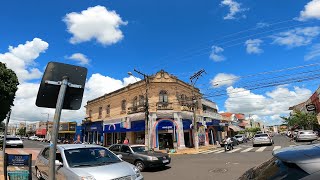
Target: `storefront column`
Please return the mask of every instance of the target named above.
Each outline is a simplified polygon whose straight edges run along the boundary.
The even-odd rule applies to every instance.
[[[156,145],[154,141],[154,137],[156,137],[156,129],[153,129],[154,126],[156,122],[157,118],[157,117],[156,113],[151,113],[149,116],[149,121],[148,125],[149,133],[148,132],[149,137],[150,147],[153,148],[157,149],[160,147],[156,147]],[[145,143],[147,146],[147,142],[145,137]]]
[[[179,127],[175,127],[178,129],[176,129],[177,135],[178,136],[177,139],[179,143],[178,142],[178,147],[176,148],[180,149],[184,149],[185,147],[184,134],[183,127],[182,118],[180,114],[176,113],[174,113],[174,121],[177,123]]]
[[[88,132],[87,141],[87,143],[90,143],[89,138],[90,140],[90,132]]]

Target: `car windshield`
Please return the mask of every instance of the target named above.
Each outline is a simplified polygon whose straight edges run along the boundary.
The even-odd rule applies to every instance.
[[[109,164],[114,163],[121,162],[121,160],[116,156],[108,150],[104,148],[78,148],[80,149],[75,149],[65,150],[65,155],[68,163],[70,167],[92,166],[97,166]]]
[[[14,137],[7,137],[6,140],[12,140],[10,141],[15,140],[20,140],[20,138]]]
[[[268,137],[268,135],[266,134],[259,134],[255,135],[255,137]]]
[[[242,138],[244,136],[240,135],[237,135],[234,137],[238,138]]]
[[[283,180],[300,179],[305,177],[309,175],[309,174],[304,171],[299,167],[295,164],[291,163],[287,163],[275,158],[273,158],[268,161],[264,163],[260,166],[250,171],[250,170],[245,173],[240,179],[251,179],[264,179],[268,180],[279,179]]]
[[[135,152],[145,152],[146,151],[146,147],[144,146],[134,146],[130,148]]]

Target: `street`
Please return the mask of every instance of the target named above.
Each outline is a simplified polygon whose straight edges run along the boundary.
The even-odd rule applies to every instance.
[[[216,179],[236,179],[247,170],[262,163],[272,157],[272,150],[279,149],[285,147],[306,144],[310,144],[307,142],[290,142],[290,139],[285,136],[277,135],[273,137],[274,145],[270,146],[252,147],[251,141],[235,146],[234,150],[226,152],[225,153],[223,148],[218,148],[200,151],[198,154],[180,155],[172,155],[172,161],[170,165],[164,168],[148,169],[142,173],[145,179],[163,180],[164,179],[195,179],[199,180]],[[6,152],[14,154],[27,154],[31,153],[33,156],[33,166],[38,153],[43,147],[49,144],[36,141],[25,140],[24,142],[25,148],[21,149],[15,148],[8,148]]]

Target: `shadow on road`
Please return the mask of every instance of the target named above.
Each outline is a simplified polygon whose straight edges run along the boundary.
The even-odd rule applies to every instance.
[[[145,172],[157,172],[164,171],[172,168],[169,166],[162,166],[164,167],[151,168],[145,169]]]

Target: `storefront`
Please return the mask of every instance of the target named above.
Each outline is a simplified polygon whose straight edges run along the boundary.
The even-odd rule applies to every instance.
[[[131,122],[131,127],[130,132],[132,132],[132,137],[130,139],[132,143],[137,144],[145,144],[145,120],[138,120],[140,121],[135,121]]]
[[[92,144],[98,144],[103,143],[103,128],[101,120],[96,122],[92,122],[83,124],[84,128],[83,127],[84,131],[83,136],[84,142],[86,142]]]
[[[73,141],[75,135],[76,129],[76,127],[77,123],[75,122],[60,122],[59,132],[58,137],[58,139],[63,140],[61,141],[68,140],[69,142]]]
[[[154,131],[155,137],[155,146],[160,149],[165,149],[167,148],[172,149],[176,146],[178,145],[177,129],[177,125],[173,120],[169,119],[161,119],[159,120],[158,120],[155,126],[155,133]]]
[[[112,124],[105,124],[104,127],[104,146],[109,146],[113,144],[121,143],[125,140],[126,136],[127,129],[123,127],[121,127],[121,123],[114,123]]]
[[[46,134],[46,129],[37,129],[36,132],[36,136],[38,136],[40,138],[45,138]]]
[[[183,126],[184,137],[185,147],[189,147],[191,148],[193,143],[192,140],[192,120],[186,119],[184,119],[182,120]]]
[[[208,144],[212,145],[221,142],[224,137],[223,132],[225,131],[225,127],[229,124],[223,123],[222,124],[220,120],[211,120],[213,121],[206,122],[207,130],[207,132]]]

